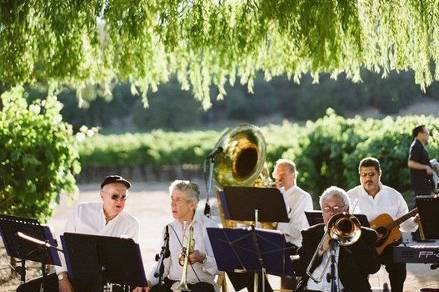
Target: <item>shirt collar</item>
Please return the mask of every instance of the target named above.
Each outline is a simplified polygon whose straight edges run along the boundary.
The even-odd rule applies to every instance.
[[[383,185],[380,181],[379,183],[379,190],[375,196],[375,197],[379,195],[383,189]],[[361,188],[363,195],[365,195],[369,197],[373,197],[369,195],[362,185],[361,184]]]
[[[287,190],[284,189],[286,188],[282,188],[283,192],[286,194],[290,194],[294,192],[299,188],[297,187],[299,186],[295,185],[293,186]]]

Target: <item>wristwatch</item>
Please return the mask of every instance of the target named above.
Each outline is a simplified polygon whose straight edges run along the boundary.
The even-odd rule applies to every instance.
[[[67,278],[68,277],[66,272],[62,272],[58,274],[57,275],[59,281],[60,281]]]

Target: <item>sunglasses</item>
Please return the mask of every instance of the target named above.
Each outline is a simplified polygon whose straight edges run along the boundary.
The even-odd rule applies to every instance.
[[[111,199],[115,201],[118,200],[124,201],[126,200],[128,196],[127,195],[123,195],[113,194],[111,195]]]

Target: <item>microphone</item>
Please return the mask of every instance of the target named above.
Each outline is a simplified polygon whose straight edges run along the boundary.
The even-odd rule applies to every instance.
[[[207,158],[211,158],[209,159],[213,158],[219,153],[223,151],[223,148],[220,146],[219,146],[208,154]]]
[[[336,248],[338,244],[337,240],[333,239],[330,239],[329,243],[330,247],[330,254],[331,256],[335,256],[335,254]]]
[[[169,243],[169,232],[168,227],[168,223],[165,227],[164,239],[164,243],[161,249],[160,255],[158,254],[157,253],[155,258],[158,263],[156,270],[154,274],[154,277],[159,278],[159,283],[161,283],[162,278],[164,271],[164,259],[169,257],[170,256]]]

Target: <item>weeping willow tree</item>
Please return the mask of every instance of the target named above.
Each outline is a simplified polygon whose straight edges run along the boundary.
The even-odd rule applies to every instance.
[[[171,76],[177,76],[182,88],[193,92],[206,108],[210,105],[209,89],[212,85],[218,88],[219,98],[226,94],[224,87],[227,82],[234,83],[237,78],[251,90],[256,72],[262,70],[267,80],[283,73],[298,82],[303,73],[311,73],[317,79],[320,72],[330,72],[335,77],[342,71],[355,81],[360,79],[360,67],[386,75],[391,70],[414,70],[416,83],[424,88],[439,77],[439,68],[435,67],[439,54],[439,0],[217,0],[0,0],[0,82],[7,88],[20,84],[31,84],[37,82],[48,82],[52,84],[70,84],[80,89],[95,84],[101,84],[108,89],[115,80],[129,80],[133,85],[131,90],[141,92],[147,105],[146,93],[157,88],[158,84],[168,81]]]

